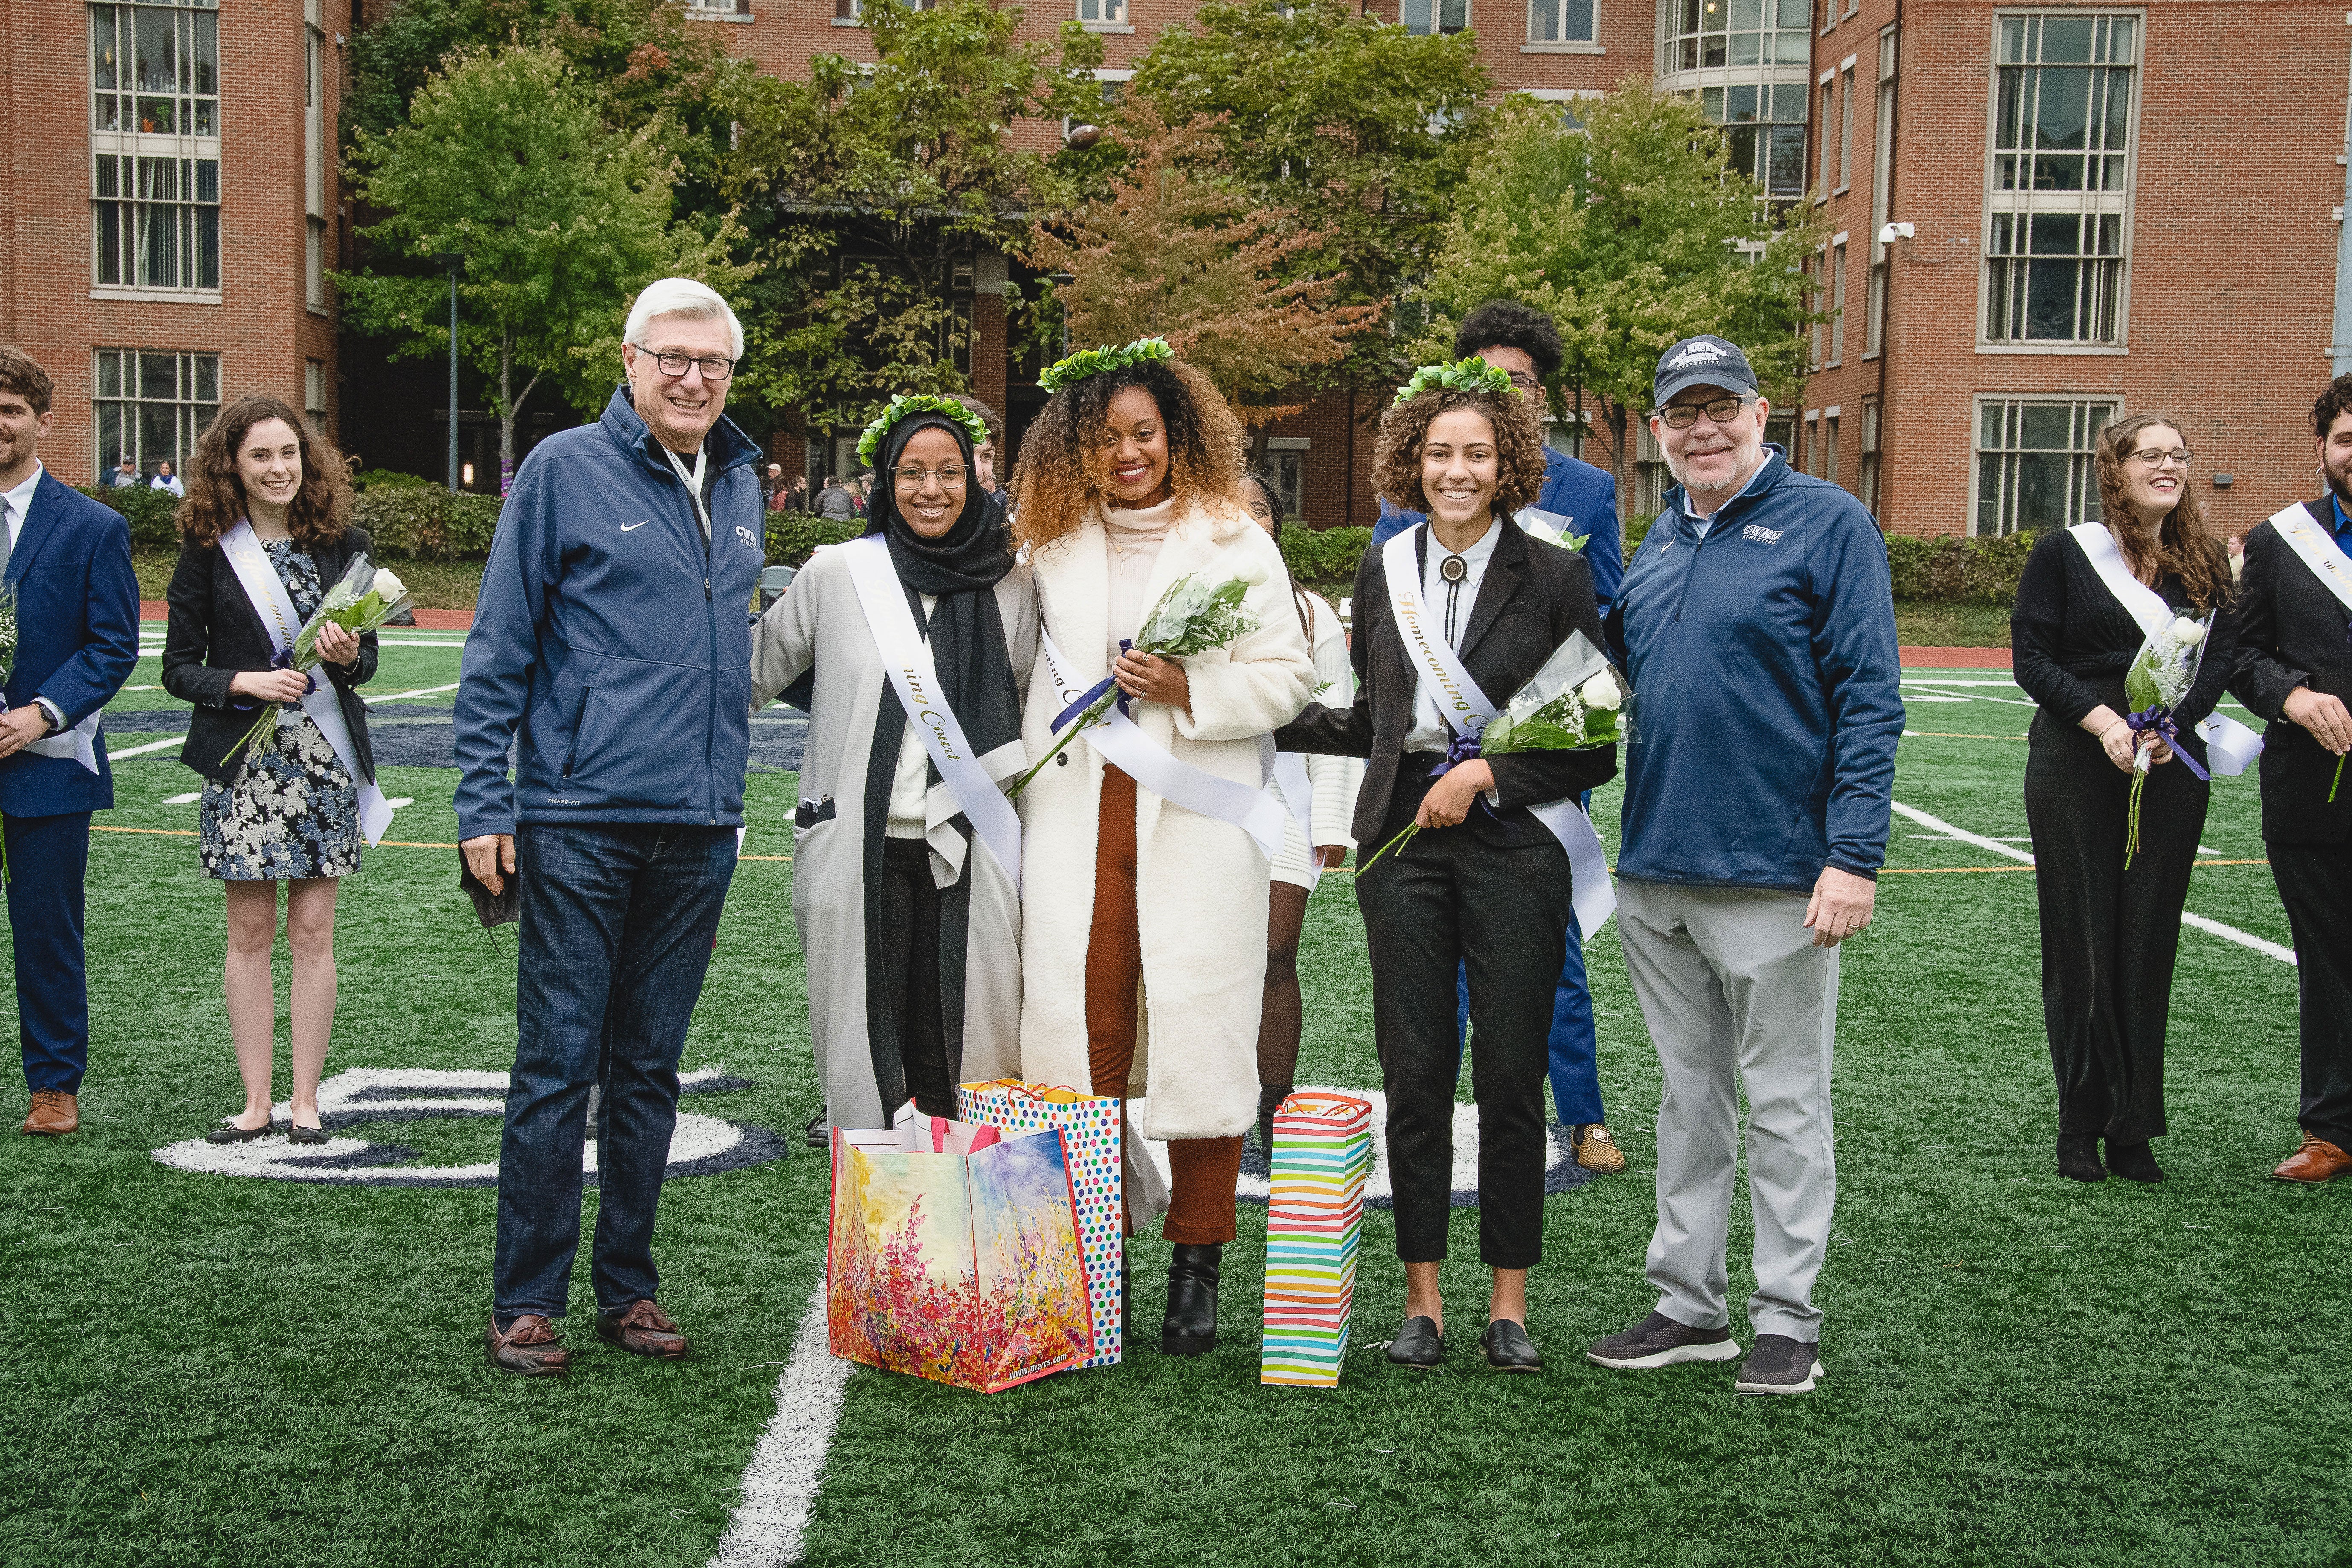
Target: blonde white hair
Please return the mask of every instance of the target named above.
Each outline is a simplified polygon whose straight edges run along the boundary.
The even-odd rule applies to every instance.
[[[745,342],[740,325],[730,306],[719,294],[698,281],[682,278],[667,278],[647,285],[635,299],[624,329],[624,342],[642,349],[648,347],[643,337],[654,317],[677,316],[699,320],[724,320],[730,331],[730,358],[741,359]]]

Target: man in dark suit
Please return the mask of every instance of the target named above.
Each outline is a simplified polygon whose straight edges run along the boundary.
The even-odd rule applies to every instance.
[[[1607,1128],[1597,1074],[1597,1037],[1580,934],[1571,922],[1567,953],[1555,991],[1549,1071],[1557,1116],[1569,1131],[1580,1165],[1605,1174],[1623,1169],[1624,1157]],[[1598,610],[1606,618],[1622,581],[1622,563],[1614,479],[1608,472],[1547,446],[1545,481],[1533,508],[1566,521],[1547,525],[1587,536],[1580,552],[1590,567]],[[1465,317],[1456,333],[1455,359],[1476,355],[1510,376],[1515,388],[1540,417],[1545,401],[1544,384],[1559,373],[1565,351],[1550,318],[1517,301],[1498,299],[1478,306]],[[1423,521],[1421,513],[1402,510],[1384,500],[1371,542],[1375,552],[1397,532]],[[1466,978],[1457,984],[1457,1013],[1466,1027],[1468,1011]]]
[[[2352,1171],[2352,787],[2338,787],[2343,758],[2352,747],[2352,643],[2347,640],[2352,617],[2352,374],[2336,377],[2317,400],[2311,416],[2318,466],[2329,493],[2284,510],[2246,535],[2240,595],[2241,639],[2231,691],[2268,723],[2260,766],[2263,832],[2275,880],[2293,931],[2298,971],[2301,1029],[2301,1147],[2272,1173],[2280,1180],[2318,1184]]]
[[[10,873],[5,890],[13,939],[22,1056],[32,1104],[21,1131],[35,1135],[68,1134],[79,1127],[78,1092],[88,1064],[89,1016],[84,952],[84,896],[90,812],[113,806],[110,774],[96,719],[137,663],[139,597],[125,519],[58,480],[42,467],[37,451],[51,423],[52,381],[37,363],[16,349],[0,347],[0,579],[9,592],[16,637],[0,713],[0,819]]]

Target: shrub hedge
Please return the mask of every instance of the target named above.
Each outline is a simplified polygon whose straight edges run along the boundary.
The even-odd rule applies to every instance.
[[[1942,536],[1931,538],[1890,535],[1886,540],[1895,598],[1957,601],[1999,605],[2013,605],[2021,571],[2037,536],[2030,531],[2001,537]]]
[[[1294,577],[1301,581],[1334,584],[1352,584],[1362,555],[1370,546],[1372,530],[1366,527],[1347,527],[1316,531],[1294,520],[1281,524],[1278,543]]]
[[[180,499],[166,490],[151,489],[142,484],[135,487],[87,486],[79,488],[85,493],[125,517],[130,528],[134,549],[177,550],[177,531],[173,518]]]
[[[865,519],[831,520],[803,512],[769,512],[765,533],[767,563],[799,566],[820,545],[844,542],[861,536],[866,527]]]
[[[380,555],[438,561],[487,557],[502,504],[498,497],[450,492],[438,485],[372,485],[353,498],[352,523],[370,534]]]

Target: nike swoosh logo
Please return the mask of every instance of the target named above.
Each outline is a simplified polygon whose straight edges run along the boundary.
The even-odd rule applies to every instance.
[[[620,531],[626,532],[647,525],[648,519],[636,524],[622,525]]]

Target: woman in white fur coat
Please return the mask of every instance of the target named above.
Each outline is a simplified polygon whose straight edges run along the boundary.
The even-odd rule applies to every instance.
[[[1179,763],[1258,791],[1265,779],[1259,739],[1299,714],[1316,680],[1277,548],[1241,506],[1242,431],[1207,378],[1151,340],[1065,360],[1044,378],[1053,395],[1024,439],[1015,480],[1017,541],[1026,548],[1052,659],[1028,689],[1023,739],[1033,757],[1051,749],[1055,716],[1080,692],[1110,676],[1127,695],[1136,729]],[[1044,767],[1024,791],[1023,1076],[1147,1101],[1141,1131],[1170,1142],[1173,1199],[1162,1233],[1173,1244],[1162,1350],[1197,1355],[1214,1347],[1221,1246],[1235,1235],[1234,1191],[1244,1138],[1258,1106],[1256,1060],[1268,903],[1268,858],[1244,828],[1162,800],[1078,739]],[[1256,626],[1228,646],[1178,660],[1120,652],[1169,586],[1185,574],[1252,580],[1244,605]]]

